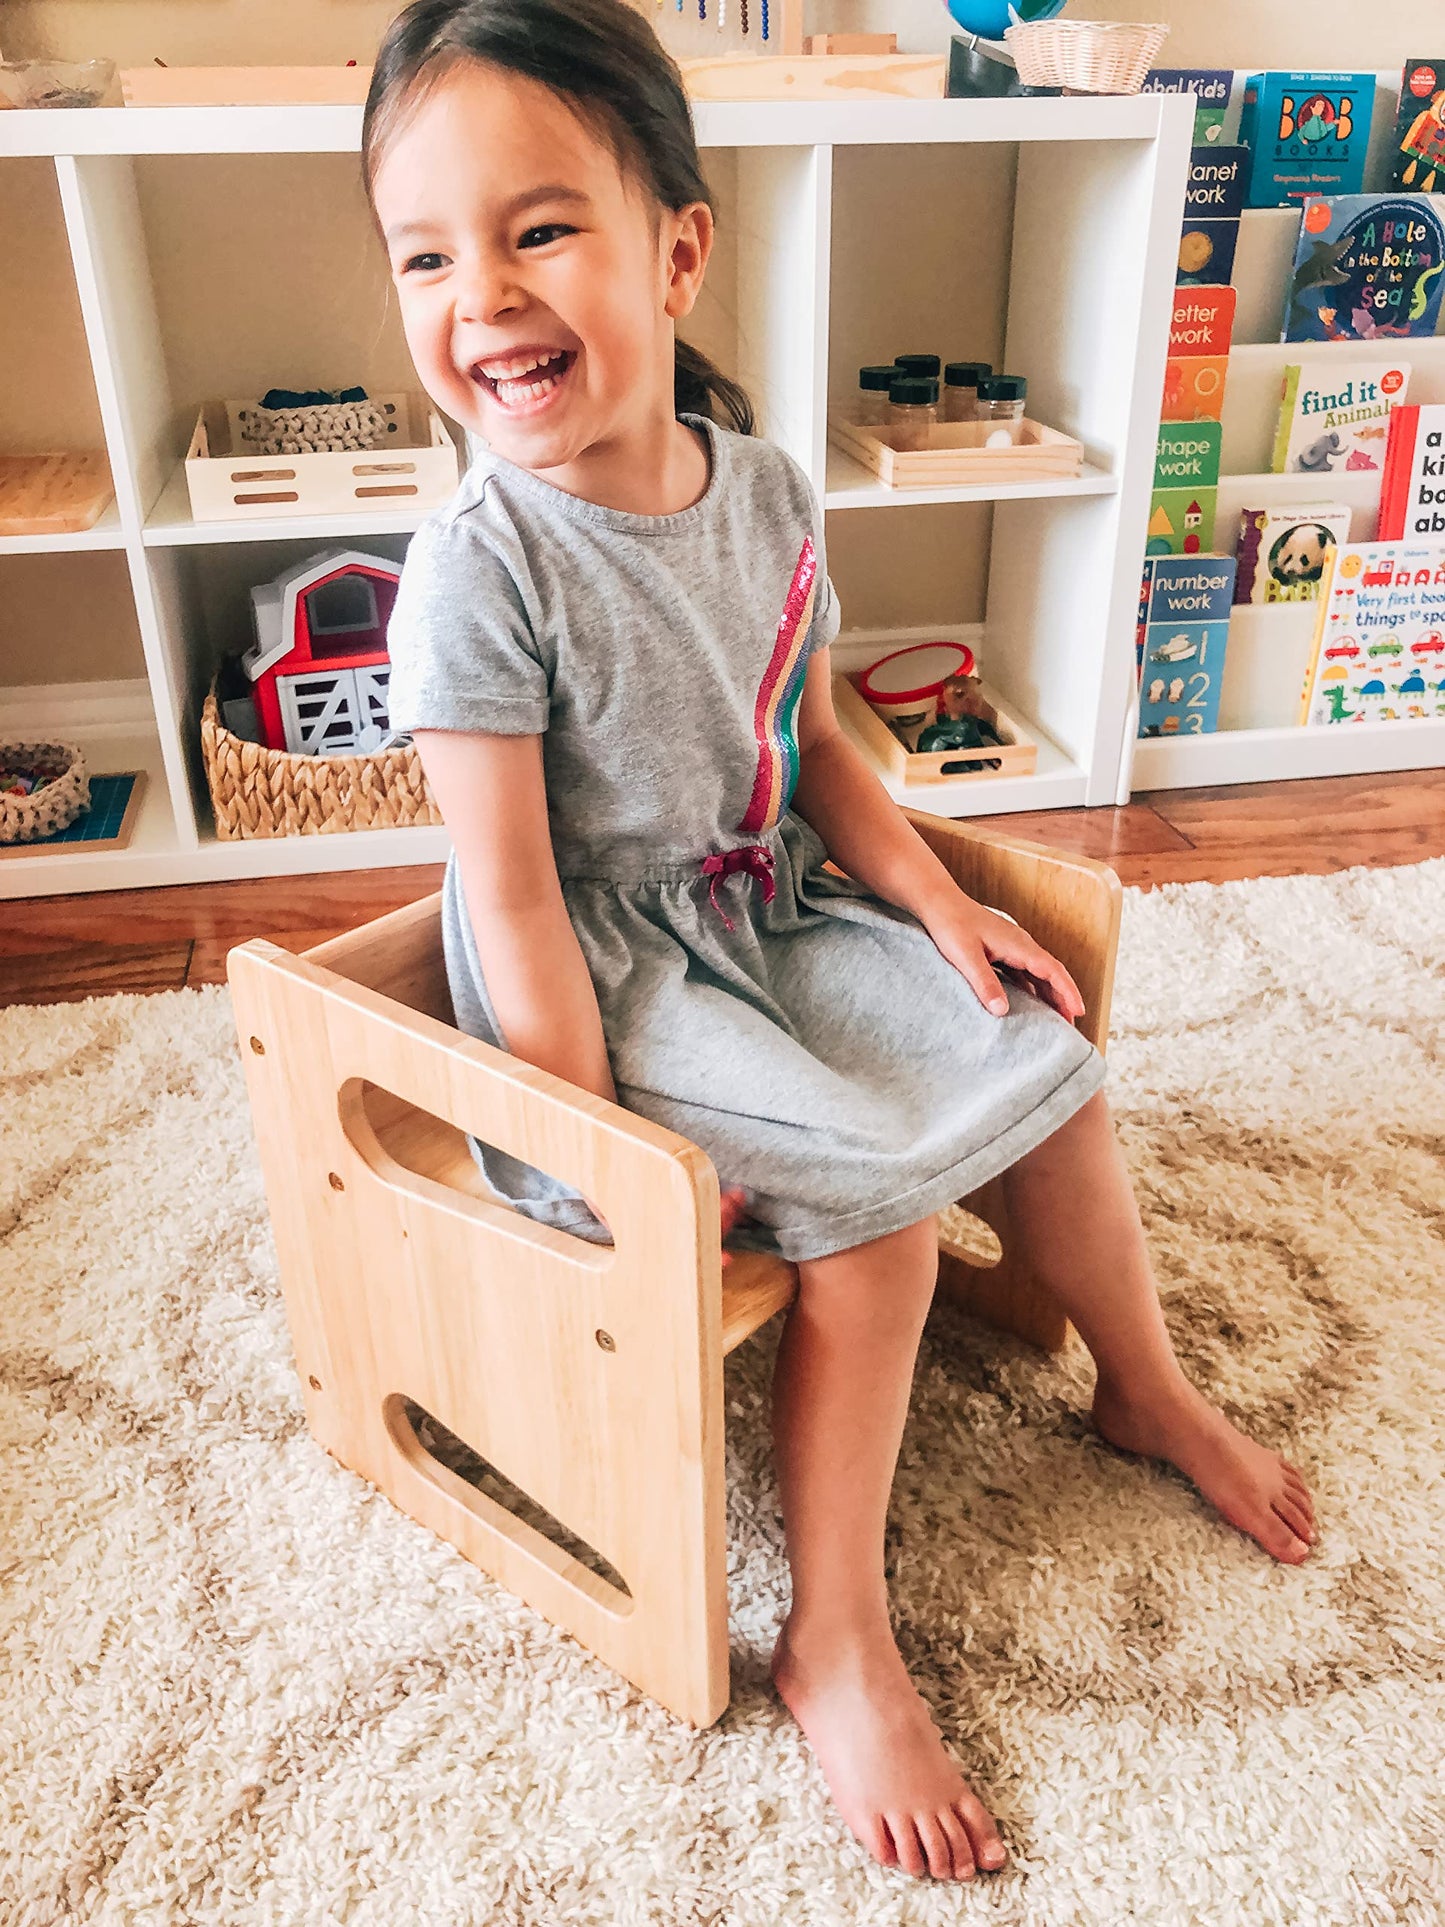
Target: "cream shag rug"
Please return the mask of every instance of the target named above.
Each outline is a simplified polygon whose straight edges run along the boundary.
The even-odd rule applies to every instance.
[[[718,1727],[699,1735],[676,1723],[322,1453],[303,1428],[226,994],[185,992],[0,1012],[0,1628],[0,1922],[408,1927],[884,1927],[973,1920],[1055,1927],[1438,1923],[1444,1915],[1445,1324],[1441,1308],[1445,1125],[1445,860],[1382,872],[1170,889],[1128,900],[1110,1077],[1177,1344],[1198,1381],[1314,1479],[1324,1541],[1304,1571],[1284,1570],[1212,1518],[1180,1479],[1112,1453],[1090,1436],[1087,1357],[1043,1358],[939,1305],[925,1337],[890,1529],[895,1603],[904,1654],[1018,1855],[1010,1872],[966,1890],[875,1868],[836,1822],[800,1733],[770,1694],[765,1661],[787,1591],[766,1431],[772,1328],[728,1361],[734,1702]]]

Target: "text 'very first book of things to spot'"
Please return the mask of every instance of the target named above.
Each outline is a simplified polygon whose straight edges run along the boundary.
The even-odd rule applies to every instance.
[[[1445,545],[1396,542],[1339,545],[1320,597],[1314,653],[1305,689],[1302,720],[1310,724],[1407,723],[1445,716]]]
[[[1376,362],[1342,361],[1331,359],[1286,367],[1272,471],[1321,476],[1339,472],[1383,471],[1390,409],[1405,402],[1410,369],[1408,361]]]

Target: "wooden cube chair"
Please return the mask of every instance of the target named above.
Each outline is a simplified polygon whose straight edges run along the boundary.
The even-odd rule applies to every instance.
[[[745,1252],[721,1267],[717,1173],[695,1144],[456,1030],[446,983],[438,893],[297,956],[257,939],[229,952],[229,978],[294,1348],[311,1432],[336,1457],[679,1717],[703,1727],[718,1718],[729,1698],[724,1502],[723,1357],[793,1298],[795,1267]],[[1106,867],[971,826],[909,812],[912,821],[967,893],[1010,913],[1070,968],[1089,1006],[1083,1029],[1104,1044],[1122,894]],[[1056,1348],[1067,1334],[1063,1315],[1016,1259],[1000,1184],[964,1202],[998,1234],[1003,1260],[985,1271],[944,1247],[939,1282],[995,1323]],[[493,1199],[465,1141],[468,1132],[573,1185],[598,1204],[615,1242],[609,1249],[533,1222]],[[505,1505],[429,1450],[417,1409],[479,1455],[526,1504]]]

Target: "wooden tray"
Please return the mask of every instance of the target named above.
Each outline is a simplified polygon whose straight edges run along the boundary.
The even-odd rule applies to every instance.
[[[959,486],[1022,482],[1044,478],[1071,478],[1082,473],[1084,454],[1081,442],[1043,424],[1026,419],[1021,423],[1022,438],[1018,444],[990,449],[982,445],[992,427],[984,422],[940,423],[930,431],[930,447],[920,450],[899,450],[890,438],[899,430],[864,427],[839,416],[829,416],[829,439],[891,487]]]
[[[415,507],[441,506],[455,492],[461,475],[457,448],[444,422],[423,394],[371,395],[376,406],[392,411],[398,424],[396,445],[373,450],[276,455],[232,454],[239,442],[238,411],[258,404],[244,401],[211,402],[202,409],[186,457],[185,468],[193,518],[198,521],[330,514],[374,508],[379,500],[400,501]]]
[[[1023,724],[988,686],[980,684],[992,722],[1004,739],[1003,746],[972,750],[952,750],[920,754],[912,753],[859,693],[852,673],[836,670],[832,684],[836,714],[860,741],[867,755],[884,774],[910,784],[937,782],[982,782],[1034,773],[1039,748]],[[959,772],[956,766],[985,758],[999,760],[999,769]]]
[[[23,456],[0,456],[0,536],[81,532],[95,525],[113,495],[107,457],[102,451]]]

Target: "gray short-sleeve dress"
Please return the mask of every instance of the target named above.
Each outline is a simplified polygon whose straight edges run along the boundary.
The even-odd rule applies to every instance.
[[[821,516],[805,474],[780,448],[685,416],[710,444],[711,481],[696,505],[667,517],[640,516],[588,503],[485,451],[476,456],[452,502],[426,519],[411,542],[389,631],[391,720],[398,729],[541,733],[553,845],[567,908],[595,987],[620,1103],[701,1145],[726,1183],[747,1188],[751,1211],[730,1242],[799,1260],[828,1255],[918,1221],[998,1174],[1059,1127],[1103,1082],[1102,1060],[1073,1026],[1022,990],[1009,987],[1009,1015],[995,1019],[914,918],[827,871],[820,836],[788,807],[799,772],[795,722],[807,658],[835,637],[840,619],[824,565]],[[453,855],[444,883],[445,962],[461,1029],[504,1048]],[[608,1235],[575,1191],[474,1140],[486,1180],[524,1214],[599,1242]]]

